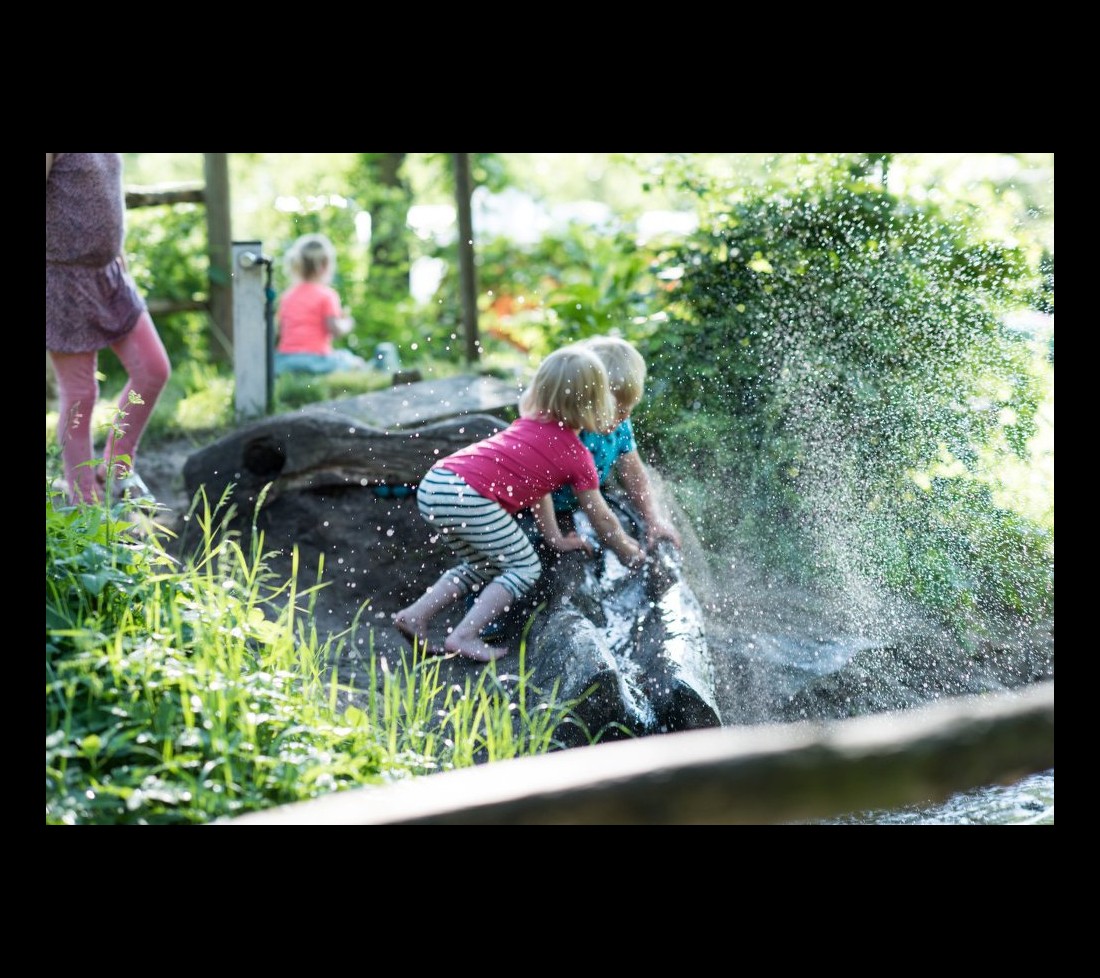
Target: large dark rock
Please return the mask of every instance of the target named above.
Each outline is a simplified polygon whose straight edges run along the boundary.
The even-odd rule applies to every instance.
[[[261,491],[266,488],[269,502],[285,494],[301,491],[321,492],[354,488],[403,487],[416,484],[435,459],[498,431],[508,423],[499,418],[480,414],[414,428],[380,429],[367,424],[338,401],[250,423],[190,455],[184,465],[185,488],[190,498],[202,488],[213,504],[229,489],[229,500],[246,520],[254,511]]]
[[[300,592],[322,578],[327,584],[310,597],[319,637],[335,637],[333,667],[341,680],[362,690],[378,684],[371,665],[412,654],[390,623],[390,615],[420,595],[454,560],[419,515],[412,489],[434,461],[507,425],[492,415],[471,415],[407,429],[381,430],[329,405],[254,422],[189,456],[183,469],[188,494],[204,492],[211,504],[224,497],[234,508],[225,528],[246,535],[262,532],[267,563],[277,579],[286,579],[298,568]],[[528,688],[557,701],[578,700],[574,715],[557,733],[561,745],[721,725],[702,614],[674,553],[661,550],[641,572],[628,572],[608,550],[595,555],[543,553],[545,572],[536,594],[509,615],[502,640],[511,650],[496,666],[501,675],[518,671],[522,644],[530,679]],[[485,669],[484,664],[450,656],[441,663],[441,676],[449,686]],[[644,539],[644,524],[621,497],[611,491],[608,498],[627,531]],[[443,615],[434,625],[433,639],[440,642],[451,619]]]
[[[577,713],[587,728],[576,735],[599,734],[603,739],[716,726],[722,722],[714,691],[714,670],[707,645],[702,611],[684,578],[676,550],[663,543],[640,572],[629,572],[610,551],[601,548],[594,558],[580,552],[544,557],[544,564],[552,568],[544,597],[546,612],[534,619],[528,642],[534,648],[534,682],[548,685],[558,678],[566,695],[575,697],[598,678],[598,689]],[[624,527],[638,539],[644,539],[644,524],[623,498],[612,490],[606,496]],[[592,532],[585,522],[581,533]]]

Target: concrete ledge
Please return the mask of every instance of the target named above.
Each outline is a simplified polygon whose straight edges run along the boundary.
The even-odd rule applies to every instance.
[[[284,825],[331,824],[356,825],[415,824],[769,824],[828,818],[848,812],[943,801],[955,792],[1017,779],[1054,767],[1054,685],[1050,681],[995,695],[955,698],[927,707],[824,724],[784,724],[688,731],[593,746],[437,774],[389,786],[358,789],[217,823]]]

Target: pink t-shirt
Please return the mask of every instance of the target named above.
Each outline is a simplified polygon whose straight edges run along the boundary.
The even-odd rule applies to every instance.
[[[546,422],[530,418],[520,418],[498,433],[457,451],[437,464],[461,476],[469,486],[485,497],[497,500],[506,511],[514,514],[532,505],[545,495],[567,483],[577,492],[599,488],[599,475],[592,456],[574,432],[555,421]]]
[[[279,300],[279,340],[277,348],[280,353],[304,353],[331,354],[333,349],[332,336],[327,325],[327,317],[338,317],[341,313],[341,303],[337,292],[329,286],[314,282],[300,282],[287,289]]]

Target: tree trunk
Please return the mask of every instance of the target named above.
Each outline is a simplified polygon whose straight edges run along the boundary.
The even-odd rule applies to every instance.
[[[372,293],[386,301],[404,298],[408,294],[410,261],[406,227],[408,210],[411,203],[411,194],[400,173],[406,153],[381,153],[377,154],[363,154],[365,168],[370,184],[366,189],[365,205],[371,214],[371,228],[369,286]]]
[[[215,342],[211,343],[211,354],[216,359],[228,362],[233,358],[233,317],[231,259],[231,243],[232,239],[228,155],[224,153],[205,153],[204,160],[205,194],[207,213],[209,268],[209,301]]]
[[[473,239],[471,204],[472,187],[468,153],[455,153],[454,160],[457,211],[459,231],[458,250],[460,274],[460,289],[466,360],[468,364],[477,363],[480,357],[480,347],[478,325],[477,291]]]

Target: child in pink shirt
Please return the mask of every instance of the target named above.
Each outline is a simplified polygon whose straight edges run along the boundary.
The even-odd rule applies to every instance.
[[[361,370],[369,367],[365,360],[347,349],[334,349],[333,338],[348,335],[355,323],[342,305],[339,295],[331,285],[336,263],[335,249],[329,238],[320,234],[307,234],[298,239],[287,254],[287,266],[294,283],[280,296],[278,316],[279,339],[275,353],[275,373],[298,372],[321,374],[341,370]]]
[[[641,567],[646,554],[623,528],[599,491],[599,474],[591,455],[577,436],[581,428],[606,432],[615,422],[616,407],[604,365],[593,352],[575,346],[553,352],[544,360],[520,402],[520,417],[503,431],[445,457],[426,474],[416,491],[419,511],[455,551],[462,563],[446,572],[415,602],[394,615],[394,626],[409,640],[427,649],[427,625],[439,612],[473,592],[479,594],[472,607],[445,640],[442,651],[490,662],[507,653],[507,648],[489,646],[480,636],[482,629],[530,591],[543,572],[538,555],[514,515],[531,508],[547,545],[560,552],[591,548],[577,533],[562,534],[554,514],[551,493],[562,485],[570,485],[600,539],[629,568]]]

